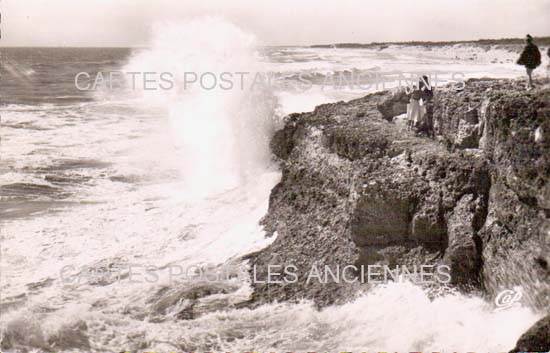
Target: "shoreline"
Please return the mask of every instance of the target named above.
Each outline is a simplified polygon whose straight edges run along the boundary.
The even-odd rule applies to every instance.
[[[415,46],[434,47],[451,46],[459,44],[483,46],[502,45],[518,45],[525,46],[525,38],[500,38],[498,39],[489,39],[467,40],[445,41],[409,41],[387,42],[354,43],[344,43],[320,44],[310,45],[311,48],[355,48],[359,49],[366,48],[373,48],[392,45],[399,46]],[[534,37],[536,44],[542,46],[550,46],[550,36],[544,36],[540,37]]]

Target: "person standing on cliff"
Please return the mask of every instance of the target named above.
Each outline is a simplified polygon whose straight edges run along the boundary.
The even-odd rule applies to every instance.
[[[412,130],[416,131],[422,128],[423,123],[422,116],[422,112],[420,104],[420,100],[422,97],[422,93],[419,88],[415,85],[413,85],[411,92],[407,94],[409,97],[409,104],[407,104],[407,124],[408,130]]]
[[[529,88],[534,88],[534,85],[532,81],[532,74],[533,70],[541,64],[541,55],[539,49],[533,42],[533,38],[527,33],[526,41],[526,45],[517,62],[517,64],[525,66],[528,77],[529,83]]]
[[[419,87],[421,94],[422,103],[425,109],[424,125],[422,128],[430,138],[435,138],[434,130],[433,109],[433,89],[429,81],[428,77],[425,75],[420,78],[419,83]]]

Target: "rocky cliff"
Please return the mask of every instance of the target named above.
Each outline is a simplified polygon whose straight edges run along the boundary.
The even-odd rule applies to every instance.
[[[542,85],[531,91],[525,91],[523,83],[516,80],[468,80],[463,91],[458,92],[449,87],[436,89],[434,113],[437,133],[436,139],[418,136],[407,130],[398,115],[406,111],[406,98],[402,92],[379,92],[356,100],[318,106],[313,112],[289,115],[283,129],[275,134],[270,146],[282,165],[282,180],[271,192],[269,210],[262,223],[269,234],[278,236],[270,246],[250,257],[258,276],[267,276],[269,264],[296,266],[299,280],[295,283],[265,284],[255,282],[253,298],[256,303],[278,300],[312,299],[321,306],[346,301],[367,285],[356,283],[304,283],[307,271],[314,265],[336,266],[382,264],[393,266],[401,265],[444,264],[449,265],[452,285],[464,291],[476,291],[492,298],[503,289],[523,286],[524,304],[547,311],[550,301],[550,87]]]

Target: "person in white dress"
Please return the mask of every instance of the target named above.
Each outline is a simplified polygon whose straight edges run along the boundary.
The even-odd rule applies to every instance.
[[[422,124],[422,111],[420,103],[420,100],[422,96],[421,92],[415,84],[411,93],[409,94],[410,98],[409,103],[407,106],[407,122],[408,130],[418,129]]]

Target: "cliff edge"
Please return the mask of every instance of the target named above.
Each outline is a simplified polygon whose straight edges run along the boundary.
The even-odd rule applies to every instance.
[[[367,285],[356,283],[305,283],[306,272],[314,265],[340,266],[382,264],[390,266],[444,264],[450,267],[451,285],[464,291],[475,291],[493,298],[500,290],[523,286],[524,303],[538,309],[547,309],[550,301],[550,89],[546,83],[531,91],[525,91],[523,82],[515,80],[476,79],[467,81],[465,89],[459,92],[445,87],[436,89],[434,113],[437,135],[435,140],[409,132],[398,115],[405,112],[407,99],[402,92],[379,92],[352,101],[320,105],[312,112],[288,115],[285,125],[272,139],[271,147],[282,167],[282,180],[271,192],[268,214],[261,221],[269,235],[277,234],[271,246],[249,256],[258,276],[268,276],[268,265],[296,266],[297,283],[254,283],[253,302],[313,300],[320,306],[344,302]]]

